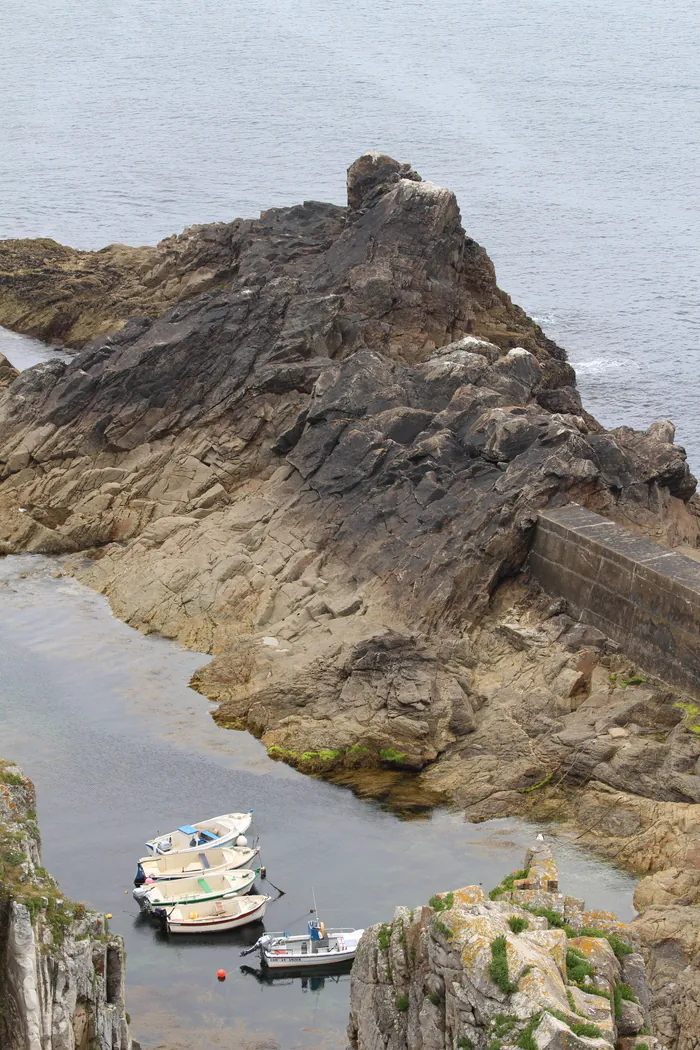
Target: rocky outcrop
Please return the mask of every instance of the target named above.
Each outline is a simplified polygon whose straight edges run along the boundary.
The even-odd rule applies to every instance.
[[[435,895],[429,905],[413,910],[397,908],[392,923],[369,928],[361,939],[351,978],[350,1043],[355,1050],[498,1050],[519,1047],[523,1050],[579,1050],[617,1046],[622,1050],[657,1046],[657,1038],[649,1033],[649,992],[644,965],[633,930],[606,913],[586,912],[582,901],[560,893],[556,868],[549,846],[539,844],[527,854],[524,870],[506,878],[488,897],[478,885]]]
[[[17,369],[7,360],[4,355],[0,354],[0,389],[3,389],[7,387],[18,377],[19,373]]]
[[[640,914],[633,924],[647,961],[647,970],[651,987],[650,1006],[658,1033],[671,1046],[681,1050],[696,1050],[700,1045],[700,866],[693,869],[673,867],[643,879],[635,892],[634,903]]]
[[[695,487],[682,449],[670,443],[667,429],[605,431],[582,409],[564,353],[497,287],[492,263],[463,230],[455,197],[388,157],[368,153],[348,171],[348,208],[312,203],[266,212],[258,219],[195,229],[152,250],[173,261],[144,279],[156,313],[169,295],[189,296],[154,321],[142,316],[87,346],[72,362],[52,361],[28,370],[11,384],[0,400],[0,549],[55,553],[87,551],[92,559],[80,578],[107,595],[115,612],[129,623],[215,654],[195,684],[220,704],[216,717],[224,725],[250,728],[281,758],[318,771],[375,764],[430,770],[436,785],[477,815],[521,811],[528,791],[547,778],[596,779],[658,800],[697,801],[697,742],[671,700],[652,690],[635,697],[614,685],[613,651],[577,636],[574,621],[534,606],[530,595],[506,609],[502,581],[521,571],[539,508],[573,499],[672,542],[696,542],[697,520],[685,504]],[[135,309],[137,270],[124,265],[107,294],[81,282],[75,309],[91,333],[114,321],[113,296]],[[6,268],[23,303],[40,302],[42,288],[64,289],[62,271],[38,278],[9,243]],[[217,289],[196,295],[173,282],[173,273],[200,273],[206,257]]]
[[[122,939],[109,933],[106,918],[65,899],[52,879],[41,866],[38,829],[34,818],[34,787],[17,767],[0,762],[0,1045],[6,1050],[131,1050],[124,1003],[124,952]]]

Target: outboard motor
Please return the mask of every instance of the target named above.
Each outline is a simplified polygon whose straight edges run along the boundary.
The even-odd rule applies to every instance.
[[[257,950],[261,950],[266,947],[271,943],[272,939],[269,934],[265,934],[258,939],[252,946],[240,952],[240,957],[246,956]]]
[[[132,891],[132,895],[139,905],[139,906],[143,908],[147,902],[146,899],[150,887],[140,884],[135,886],[134,890]]]
[[[137,863],[137,871],[136,875],[134,879],[134,884],[136,887],[141,886],[145,882],[146,876],[141,863]]]
[[[167,928],[167,910],[161,907],[157,907],[152,910],[153,915],[161,924],[165,928]]]
[[[170,851],[172,847],[172,840],[168,837],[164,837],[156,842],[156,852],[160,854],[166,853]]]

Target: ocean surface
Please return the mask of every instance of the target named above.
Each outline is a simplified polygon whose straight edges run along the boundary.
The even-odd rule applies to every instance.
[[[523,821],[501,820],[475,825],[442,808],[402,818],[386,806],[362,800],[346,789],[306,777],[268,758],[264,747],[247,733],[220,729],[209,715],[210,702],[187,687],[189,676],[209,658],[158,638],[144,636],[112,617],[105,599],[60,573],[61,561],[27,555],[0,558],[0,737],[3,757],[17,760],[36,783],[44,862],[69,896],[113,915],[109,927],[124,936],[127,950],[127,1007],[132,1017],[132,1034],[146,1046],[185,1050],[345,1050],[350,977],[302,979],[279,974],[271,984],[261,980],[254,955],[241,960],[240,950],[264,932],[260,924],[219,935],[167,937],[141,916],[131,894],[133,877],[145,840],[187,822],[223,812],[252,809],[268,879],[258,883],[260,893],[286,892],[267,907],[266,929],[302,932],[314,895],[327,926],[364,926],[391,919],[396,905],[417,906],[439,891],[477,882],[490,889],[506,873],[522,866],[525,850],[540,829]],[[633,877],[562,841],[556,845],[563,891],[586,899],[590,907],[615,910],[622,919],[632,918]],[[223,985],[215,977],[220,967],[229,973]]]
[[[700,20],[694,0],[462,0],[258,0],[254,5],[204,0],[195,5],[162,0],[81,0],[3,0],[0,9],[0,237],[49,236],[78,247],[96,248],[111,242],[150,243],[194,223],[254,215],[261,209],[313,198],[344,202],[344,169],[364,150],[375,147],[412,162],[423,176],[456,191],[467,231],[485,246],[494,260],[501,285],[570,352],[587,407],[605,424],[644,427],[656,419],[672,417],[693,464],[700,471],[700,416],[695,410],[700,382]]]

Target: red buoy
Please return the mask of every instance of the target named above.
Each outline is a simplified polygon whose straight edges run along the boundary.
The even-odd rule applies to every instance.
[[[221,969],[220,968],[217,972],[217,977],[219,981],[223,981],[225,980],[227,975],[225,970]]]

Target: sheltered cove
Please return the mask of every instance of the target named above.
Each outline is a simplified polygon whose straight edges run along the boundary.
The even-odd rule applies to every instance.
[[[216,654],[194,683],[218,704],[219,724],[249,728],[279,757],[319,775],[350,776],[354,765],[416,770],[416,787],[453,800],[473,819],[535,811],[567,821],[579,840],[639,871],[677,871],[685,888],[700,868],[700,753],[695,700],[648,678],[618,644],[522,576],[541,510],[574,502],[671,548],[698,547],[695,481],[668,425],[606,431],[582,408],[567,357],[497,286],[489,257],[463,231],[455,197],[382,154],[366,154],[348,172],[348,208],[313,203],[266,212],[258,219],[196,227],[155,247],[80,254],[45,241],[0,243],[0,321],[24,331],[87,346],[71,361],[40,365],[17,377],[3,364],[0,409],[0,543],[5,552],[88,553],[91,562],[74,566],[79,578],[107,595],[116,614],[141,630],[153,630]],[[677,971],[685,973],[698,927],[697,904],[683,889],[684,930],[675,929]],[[682,1047],[682,1031],[661,1002],[668,972],[654,982],[652,1003],[668,1045]]]

